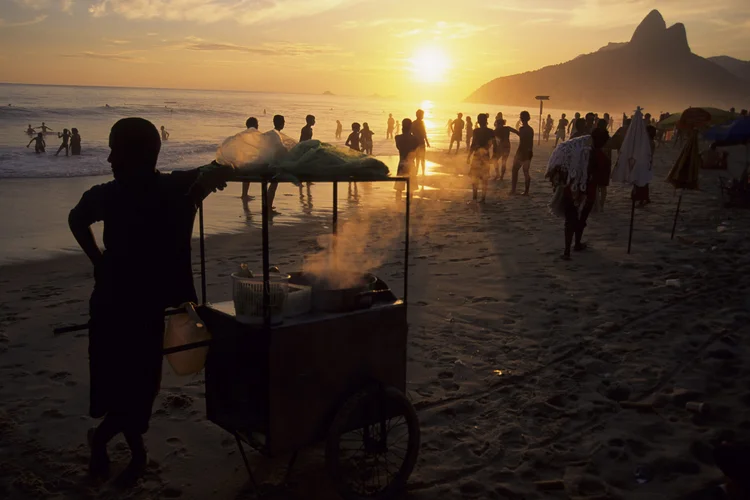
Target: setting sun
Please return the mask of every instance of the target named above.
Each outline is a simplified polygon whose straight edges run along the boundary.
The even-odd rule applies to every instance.
[[[410,60],[412,70],[419,81],[430,83],[435,83],[444,81],[445,74],[449,66],[449,62],[447,57],[441,50],[434,48],[424,48],[417,51]]]

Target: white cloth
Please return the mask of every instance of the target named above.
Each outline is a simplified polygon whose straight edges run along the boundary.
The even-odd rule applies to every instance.
[[[239,169],[255,169],[264,167],[275,161],[281,160],[296,143],[293,139],[275,130],[262,133],[255,128],[249,128],[226,139],[217,150],[216,162],[222,165],[230,165]]]
[[[591,152],[592,144],[591,136],[586,135],[572,139],[559,144],[552,153],[548,162],[547,173],[550,178],[557,167],[566,179],[566,185],[570,186],[573,192],[585,192],[587,187],[589,160]]]
[[[653,178],[652,165],[652,156],[650,142],[641,112],[639,107],[635,113],[619,150],[617,162],[613,170],[611,180],[642,187],[651,182]]]

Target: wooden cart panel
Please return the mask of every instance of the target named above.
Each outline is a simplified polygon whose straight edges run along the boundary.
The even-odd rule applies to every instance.
[[[405,392],[406,374],[406,341],[407,335],[406,306],[399,301],[389,304],[376,305],[369,309],[341,314],[310,315],[290,320],[265,332],[262,328],[243,325],[235,321],[231,302],[206,306],[201,315],[210,330],[222,333],[214,336],[206,369],[207,414],[210,420],[229,430],[237,430],[249,435],[252,431],[266,434],[268,452],[278,454],[300,449],[324,438],[335,413],[346,397],[371,382],[381,382]]]

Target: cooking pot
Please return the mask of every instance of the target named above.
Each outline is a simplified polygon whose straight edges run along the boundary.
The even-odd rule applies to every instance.
[[[368,308],[372,306],[373,300],[373,287],[378,279],[374,275],[368,274],[358,275],[354,272],[352,279],[347,281],[356,283],[355,285],[344,288],[335,288],[330,286],[325,280],[315,279],[311,282],[312,288],[312,307],[313,311],[324,312],[342,312]]]

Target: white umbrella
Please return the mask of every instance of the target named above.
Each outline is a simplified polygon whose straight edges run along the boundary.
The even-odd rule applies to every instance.
[[[653,177],[650,141],[641,112],[641,108],[637,107],[618,154],[618,159],[611,177],[613,181],[642,187],[649,183]]]
[[[638,187],[646,186],[653,179],[652,164],[652,153],[649,138],[640,107],[637,107],[618,153],[618,159],[611,177],[613,181],[632,185]],[[630,253],[632,238],[635,208],[635,197],[631,195],[632,202],[628,246],[628,253]]]

